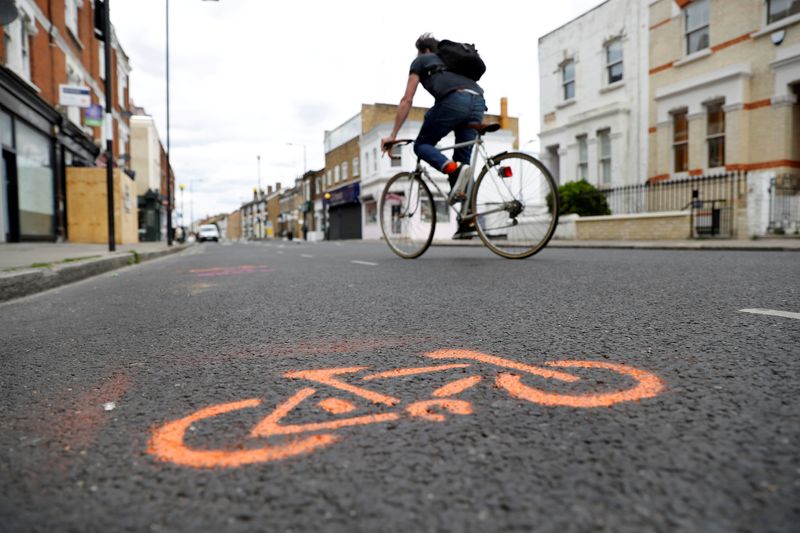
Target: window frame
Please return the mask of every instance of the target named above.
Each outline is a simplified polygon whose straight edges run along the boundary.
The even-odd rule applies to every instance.
[[[356,156],[352,158],[352,173],[353,177],[356,177],[360,175],[360,163],[359,158],[360,157]]]
[[[726,132],[726,114],[724,108],[724,99],[705,103],[706,113],[706,138],[707,154],[708,158],[707,163],[709,168],[717,168],[725,166],[725,150],[726,144],[725,140]],[[716,112],[721,119],[715,123],[721,126],[716,131],[712,132],[712,112]],[[716,150],[718,155],[718,159],[712,161],[712,145],[716,145]]]
[[[673,155],[673,172],[687,172],[689,168],[689,130],[688,109],[684,108],[672,112],[673,142],[672,141]],[[678,129],[677,131],[678,119],[683,116],[682,121],[685,126],[685,137],[681,139],[678,138]],[[678,154],[679,148],[682,155],[682,168],[678,168]]]
[[[769,25],[779,22],[791,16],[800,15],[800,0],[781,0],[784,1],[788,1],[789,5],[785,9],[785,14],[773,18],[772,12],[772,5],[775,0],[766,0],[766,24]],[[793,12],[795,5],[797,10]]]
[[[589,158],[588,153],[588,137],[586,134],[582,134],[575,137],[578,145],[578,153],[577,176],[578,180],[582,179],[588,181]]]
[[[686,45],[685,50],[687,56],[695,54],[710,48],[710,5],[709,0],[695,0],[687,5],[683,10],[684,28],[684,37]],[[689,28],[690,17],[689,19],[690,12],[698,8],[698,6],[705,6],[705,24]],[[690,36],[700,33],[705,30],[706,40],[705,46],[699,47],[693,50],[691,47],[691,41]]]
[[[561,77],[561,84],[562,88],[561,95],[563,101],[575,100],[576,90],[576,74],[575,59],[570,59],[563,62],[560,67]],[[568,67],[571,67],[571,78],[567,79],[566,75]],[[571,89],[571,95],[568,96],[569,89]]]
[[[603,185],[611,184],[612,180],[611,166],[612,160],[611,128],[604,128],[597,131],[598,157],[598,169],[599,171],[598,182]]]
[[[622,38],[616,38],[607,42],[604,48],[606,53],[605,55],[606,63],[605,67],[606,75],[606,84],[610,85],[624,81],[624,51]],[[619,59],[611,63],[609,56],[612,45],[619,45],[620,48],[619,53]],[[611,69],[616,66],[621,65],[621,71],[618,79],[612,81],[611,76]]]
[[[402,166],[402,146],[396,144],[391,147],[391,156],[390,160],[391,167],[398,167]]]

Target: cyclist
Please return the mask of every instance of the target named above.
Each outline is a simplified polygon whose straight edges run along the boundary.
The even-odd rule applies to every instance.
[[[455,149],[452,161],[436,149],[436,143],[453,130],[456,143],[471,141],[477,137],[477,131],[466,126],[472,123],[480,123],[486,110],[483,89],[472,79],[446,69],[444,62],[436,55],[439,41],[427,32],[418,38],[415,44],[418,54],[411,64],[405,93],[398,106],[391,135],[382,139],[382,151],[388,151],[387,143],[394,141],[409,113],[419,82],[435,98],[435,104],[427,112],[414,146],[415,154],[436,169],[448,175],[451,190],[447,201],[452,204],[466,199],[465,191],[470,174],[469,168],[472,146]],[[471,230],[468,224],[460,223],[455,238]]]

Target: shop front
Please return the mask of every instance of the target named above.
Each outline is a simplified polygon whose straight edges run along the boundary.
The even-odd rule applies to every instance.
[[[0,66],[0,144],[2,148],[2,163],[0,167],[0,242],[38,241],[51,241],[67,239],[66,222],[65,167],[70,166],[92,166],[99,149],[85,133],[41,99],[31,87],[8,69]]]
[[[328,240],[362,239],[362,213],[361,204],[359,199],[360,189],[360,183],[353,183],[330,192],[330,198],[327,202]]]

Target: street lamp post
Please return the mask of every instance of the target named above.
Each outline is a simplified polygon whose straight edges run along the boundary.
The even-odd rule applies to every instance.
[[[257,170],[258,188],[258,192],[260,196],[261,190],[260,169],[260,159],[261,159],[260,155],[257,155]]]
[[[184,194],[185,184],[180,184],[179,186],[181,193],[181,198],[180,221],[180,225],[182,229],[182,231],[185,225],[184,214]]]

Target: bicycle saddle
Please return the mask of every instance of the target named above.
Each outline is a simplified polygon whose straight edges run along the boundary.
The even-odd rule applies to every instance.
[[[485,123],[472,123],[467,125],[467,127],[476,130],[480,135],[487,133],[498,131],[501,127],[499,123],[484,124]]]

